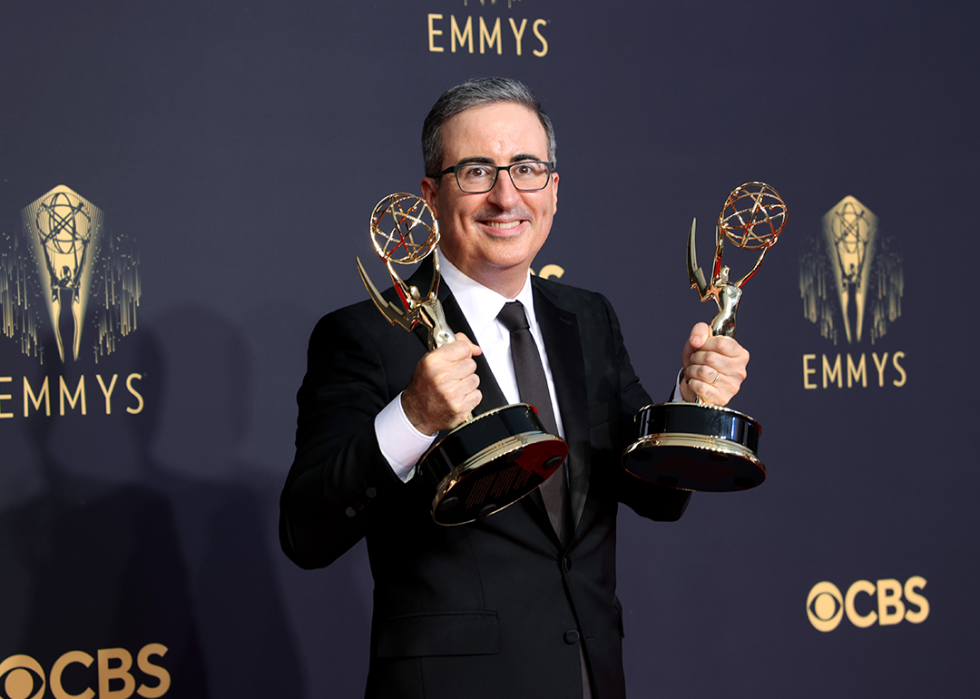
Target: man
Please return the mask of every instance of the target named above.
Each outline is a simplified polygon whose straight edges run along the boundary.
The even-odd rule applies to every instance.
[[[651,401],[633,373],[614,312],[600,295],[529,276],[531,263],[548,236],[557,207],[558,175],[554,170],[555,146],[551,122],[527,87],[508,79],[479,79],[450,89],[435,104],[422,129],[426,168],[421,191],[440,224],[444,282],[439,294],[458,341],[427,353],[423,335],[393,330],[369,301],[331,313],[320,321],[310,341],[308,372],[298,396],[297,454],[282,496],[281,540],[286,553],[302,567],[326,566],[365,536],[375,582],[368,697],[625,697],[622,663],[622,612],[615,594],[615,525],[620,501],[650,519],[675,520],[683,513],[689,495],[642,482],[626,474],[619,465],[621,450],[633,439],[632,416]],[[558,484],[558,511],[541,496],[529,497],[486,519],[459,527],[439,527],[430,518],[431,487],[411,478],[414,463],[438,433],[461,424],[465,415],[520,401],[519,377],[510,356],[511,336],[497,313],[512,299],[522,302],[524,323],[538,347],[557,427],[571,448],[565,467],[545,484]],[[749,356],[732,338],[708,337],[708,327],[699,322],[682,352],[681,396],[724,405],[739,388]],[[409,283],[428,289],[422,270]]]

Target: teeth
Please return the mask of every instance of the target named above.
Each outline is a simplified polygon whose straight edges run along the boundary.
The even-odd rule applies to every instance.
[[[491,227],[502,229],[510,229],[516,227],[520,224],[520,221],[503,222],[489,221],[485,223]]]

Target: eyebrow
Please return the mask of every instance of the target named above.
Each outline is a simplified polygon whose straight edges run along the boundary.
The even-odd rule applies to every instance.
[[[457,165],[469,164],[470,163],[494,164],[493,159],[483,156],[473,156],[471,157],[464,158],[457,163]],[[541,161],[541,158],[535,155],[527,154],[516,154],[511,158],[510,163],[514,163],[526,161]]]

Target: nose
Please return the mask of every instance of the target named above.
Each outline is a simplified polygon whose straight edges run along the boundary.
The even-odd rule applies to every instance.
[[[503,210],[509,209],[516,205],[520,198],[520,192],[515,187],[508,171],[499,171],[495,182],[488,195],[488,201],[489,201]]]

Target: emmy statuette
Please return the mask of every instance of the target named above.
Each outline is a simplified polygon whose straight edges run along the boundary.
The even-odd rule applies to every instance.
[[[745,490],[759,485],[766,479],[766,468],[756,454],[761,427],[753,418],[731,409],[706,404],[699,395],[696,403],[676,402],[650,405],[640,410],[634,418],[639,426],[639,439],[626,449],[622,458],[624,469],[643,480],[683,490],[723,492]],[[716,232],[716,246],[710,284],[697,264],[695,244],[696,220],[692,222],[688,243],[688,272],[692,287],[697,290],[702,301],[714,299],[719,309],[711,323],[711,334],[733,337],[735,333],[736,315],[744,284],[757,272],[769,248],[776,242],[786,223],[788,208],[775,189],[762,182],[750,182],[737,187],[729,196],[719,216]],[[736,282],[729,281],[730,268],[721,264],[725,238],[742,250],[762,250],[753,267]]]
[[[555,472],[567,455],[568,447],[564,440],[545,431],[533,406],[516,404],[494,409],[474,417],[468,415],[463,424],[445,434],[418,461],[415,477],[429,480],[435,491],[431,506],[432,517],[437,524],[448,526],[468,523],[500,511],[534,490]],[[359,258],[357,264],[361,278],[372,300],[388,321],[410,332],[418,325],[428,328],[428,349],[432,350],[456,340],[448,325],[437,293],[441,276],[437,248],[439,240],[438,225],[424,199],[410,194],[396,193],[382,199],[371,214],[370,229],[376,253],[385,263],[401,307],[386,300],[370,280]],[[392,266],[418,263],[432,255],[433,277],[427,294],[424,298],[419,289],[404,282]],[[416,242],[416,234],[425,234],[423,242]]]

